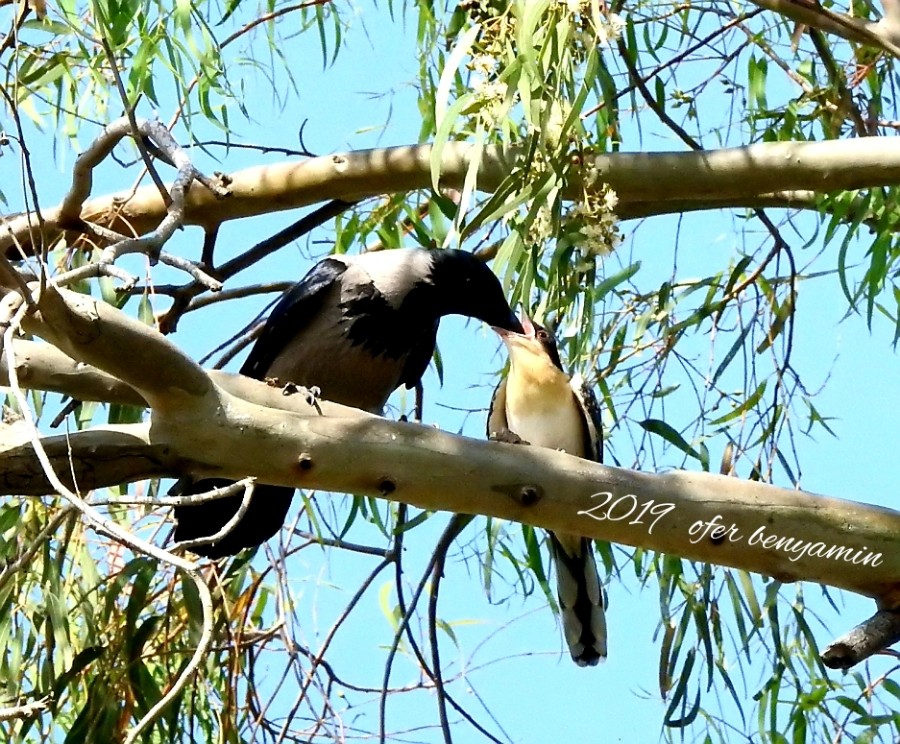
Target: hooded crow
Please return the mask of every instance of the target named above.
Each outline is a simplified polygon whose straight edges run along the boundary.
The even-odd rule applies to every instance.
[[[563,370],[555,340],[546,329],[523,316],[523,333],[507,329],[495,328],[507,347],[510,360],[509,374],[497,387],[492,399],[487,428],[488,438],[504,438],[513,433],[512,440],[563,451],[569,454],[602,463],[602,432],[599,407],[592,390],[578,378],[570,379]],[[582,536],[549,532],[551,551],[556,566],[558,597],[565,638],[573,660],[580,666],[593,666],[608,655],[603,593],[590,540]]]
[[[494,327],[515,332],[524,330],[504,297],[498,278],[478,258],[464,251],[449,250],[395,249],[357,255],[333,255],[319,262],[276,305],[240,372],[258,380],[276,378],[280,383],[319,388],[323,399],[380,414],[392,392],[401,385],[411,388],[418,383],[433,356],[440,317],[455,314],[476,318]],[[233,555],[244,548],[258,546],[281,530],[292,499],[293,488],[258,485],[243,519],[221,541],[192,548],[195,553],[212,558]],[[237,513],[243,497],[235,496],[174,508],[177,524],[173,539],[181,541],[214,535]],[[178,482],[172,492],[182,495],[201,493],[231,483],[219,477],[197,481],[187,478]]]

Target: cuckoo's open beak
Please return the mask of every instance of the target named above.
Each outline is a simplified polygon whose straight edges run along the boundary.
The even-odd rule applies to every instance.
[[[491,326],[494,331],[502,338],[513,337],[521,337],[529,339],[535,338],[536,330],[532,321],[523,309],[520,316],[523,333],[517,333],[501,328]]]

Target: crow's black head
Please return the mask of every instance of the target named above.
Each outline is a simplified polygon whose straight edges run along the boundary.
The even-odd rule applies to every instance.
[[[523,333],[522,326],[510,307],[503,293],[499,280],[483,262],[469,252],[456,250],[432,251],[433,261],[430,279],[436,294],[440,315],[460,314],[478,319],[492,326],[517,333]]]

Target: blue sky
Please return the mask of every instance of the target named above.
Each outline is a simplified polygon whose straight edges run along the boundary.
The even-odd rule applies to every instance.
[[[579,669],[572,664],[564,650],[558,625],[539,590],[525,599],[499,580],[490,603],[483,590],[471,541],[484,526],[481,521],[469,527],[451,556],[442,590],[441,616],[455,627],[460,650],[445,642],[441,651],[451,670],[466,669],[466,677],[450,689],[484,723],[489,719],[478,708],[482,699],[514,742],[554,741],[563,730],[568,740],[617,742],[652,741],[658,737],[665,706],[657,690],[659,603],[655,588],[638,589],[622,552],[618,553],[624,578],[609,583],[610,660],[597,669]],[[837,435],[798,440],[804,490],[896,508],[897,499],[884,464],[893,461],[899,394],[896,356],[890,346],[893,329],[877,318],[871,334],[860,316],[845,317],[846,305],[835,277],[805,282],[800,291],[794,361],[810,388],[825,386],[815,401]],[[296,147],[296,132],[306,118],[305,145],[317,153],[414,142],[418,132],[418,100],[412,84],[418,65],[411,37],[388,20],[386,11],[362,4],[346,36],[347,44],[334,66],[323,71],[316,36],[296,37],[285,51],[296,63],[301,96],[273,116],[271,95],[256,77],[243,104],[256,115],[257,123],[234,122],[237,141]],[[443,322],[438,342],[445,359],[445,384],[441,388],[433,369],[426,377],[426,422],[474,436],[483,435],[483,413],[466,416],[450,408],[485,409],[505,356],[492,331],[453,317]],[[657,264],[661,277],[672,271],[674,237],[679,226],[682,236],[677,258],[679,278],[707,273],[711,255],[736,256],[741,248],[738,221],[728,214],[712,213],[658,219],[623,225],[626,243],[611,262]],[[354,590],[360,574],[372,559],[332,552],[303,551],[289,568],[290,582],[303,598],[311,625],[303,629],[314,648]],[[331,663],[379,686],[390,628],[379,603],[379,590],[393,577],[385,572],[368,593],[355,617],[343,631]],[[266,302],[259,298],[185,317],[174,340],[199,358],[254,315]],[[225,225],[219,237],[220,260],[238,253],[297,218],[284,213]],[[38,174],[59,173],[55,184],[45,177],[39,183],[43,206],[55,204],[67,188],[72,157],[61,152],[55,161],[48,149],[33,152]],[[417,693],[390,701],[391,730],[437,721],[432,695]],[[410,585],[417,581],[446,517],[441,514],[410,535],[405,561]],[[262,263],[252,277],[269,280],[298,279],[310,266],[305,245],[288,249]],[[838,595],[846,605],[839,618],[822,602],[818,608],[836,636],[874,611],[872,603],[851,595]],[[216,163],[198,152],[196,164],[206,170],[236,170],[281,158],[234,150]],[[200,232],[193,228],[176,237],[169,249],[191,257],[199,254]],[[377,704],[355,695],[353,714],[376,721]],[[131,176],[115,181],[107,175],[97,180],[95,194],[116,190],[131,183]],[[14,158],[0,159],[0,176],[5,184],[16,183]],[[392,680],[403,684],[416,677],[414,668],[400,661]],[[438,741],[438,730],[411,732],[403,741]],[[608,446],[628,462],[630,442],[613,438]],[[652,139],[654,149],[683,149],[676,143]],[[478,741],[476,733],[460,726],[459,741]],[[833,634],[816,627],[818,641],[824,646]],[[820,592],[810,585],[806,594],[811,607]],[[362,531],[354,539],[375,539],[374,531]],[[86,128],[80,137],[83,146],[93,133]],[[14,210],[21,206],[3,186]],[[747,671],[751,690],[757,670]],[[155,281],[168,281],[161,271]],[[325,244],[312,247],[325,253]]]

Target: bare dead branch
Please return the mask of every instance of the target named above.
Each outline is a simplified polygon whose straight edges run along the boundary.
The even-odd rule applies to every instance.
[[[878,652],[900,641],[900,611],[881,610],[873,616],[827,646],[820,656],[827,667],[835,669],[848,669]]]
[[[214,292],[220,292],[223,286],[221,282],[211,276],[203,270],[199,264],[172,254],[165,252],[160,252],[157,259],[162,263],[179,269],[187,273],[194,278],[199,285]]]
[[[169,131],[161,122],[143,119],[137,120],[137,133],[133,131],[128,117],[122,117],[107,125],[91,144],[77,159],[73,168],[73,183],[60,208],[59,219],[63,225],[77,224],[82,218],[83,206],[91,191],[93,183],[93,171],[112,151],[115,146],[125,137],[138,134],[150,138],[180,171],[171,190],[185,190],[192,181],[201,177],[200,171],[196,170],[187,155],[174,139]],[[220,198],[228,195],[227,190],[208,181],[206,185]]]
[[[148,138],[179,171],[167,194],[164,189],[160,192],[161,183],[154,186],[165,208],[165,214],[157,225],[136,237],[127,237],[128,230],[120,230],[112,233],[102,225],[91,225],[89,229],[94,234],[115,241],[100,254],[97,263],[110,266],[121,256],[127,253],[139,252],[147,254],[154,263],[160,256],[162,247],[176,230],[184,225],[185,195],[192,182],[199,181],[214,198],[222,198],[228,195],[228,190],[220,183],[202,174],[192,163],[190,159],[161,122],[125,116],[107,125],[89,147],[77,158],[73,171],[73,184],[58,210],[58,225],[62,228],[83,228],[87,223],[84,206],[93,186],[93,171],[125,136],[131,136],[140,141],[142,137]],[[215,291],[221,288],[220,284],[193,265],[167,255],[166,263],[188,271],[194,278]]]
[[[4,707],[0,708],[0,721],[31,718],[47,710],[51,701],[51,697],[47,696],[39,700],[29,703]]]

